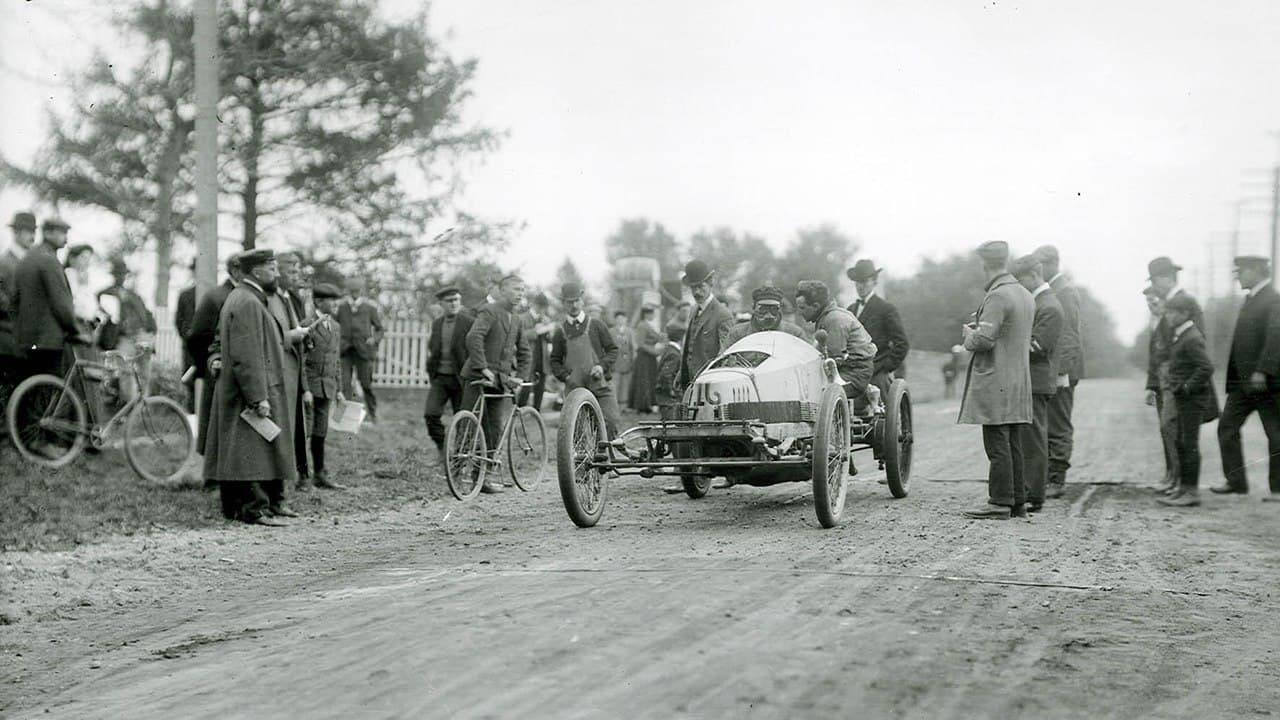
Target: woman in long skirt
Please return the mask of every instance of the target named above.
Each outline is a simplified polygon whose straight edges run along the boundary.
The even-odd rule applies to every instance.
[[[634,333],[636,353],[632,373],[629,405],[637,412],[647,414],[652,412],[655,405],[654,387],[657,379],[658,359],[664,344],[663,337],[656,328],[655,309],[651,307],[644,307]]]

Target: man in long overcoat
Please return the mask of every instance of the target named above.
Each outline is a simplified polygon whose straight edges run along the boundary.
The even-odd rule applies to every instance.
[[[980,519],[1005,519],[1025,516],[1026,491],[1022,442],[1023,426],[1033,421],[1033,404],[1030,365],[1031,340],[1035,305],[1030,293],[1008,272],[1009,252],[1007,243],[997,241],[984,244],[978,249],[987,281],[985,298],[972,323],[964,326],[964,345],[972,354],[960,407],[958,423],[982,425],[984,446],[989,462],[989,500],[984,506],[965,512],[967,516]]]
[[[220,343],[218,335],[219,320],[222,308],[230,294],[242,277],[239,261],[241,253],[234,253],[227,258],[225,265],[228,276],[223,283],[215,287],[199,298],[185,345],[196,371],[195,378],[203,381],[197,411],[198,423],[197,442],[197,452],[203,455],[208,429],[209,409],[214,396],[217,375],[221,367],[220,357],[211,365],[213,358],[212,350],[215,342]]]
[[[1063,320],[1062,306],[1048,283],[1044,280],[1042,263],[1032,254],[1018,259],[1011,269],[1018,282],[1031,293],[1035,304],[1030,353],[1030,365],[1033,399],[1033,423],[1024,426],[1023,451],[1029,513],[1039,511],[1045,502],[1048,474],[1048,407],[1056,396],[1060,357],[1059,340],[1062,332]]]
[[[1247,494],[1248,486],[1241,442],[1240,429],[1250,414],[1257,410],[1268,441],[1270,494],[1263,501],[1280,501],[1280,295],[1272,285],[1268,259],[1256,256],[1246,256],[1235,259],[1237,278],[1248,294],[1236,324],[1227,368],[1226,385],[1227,399],[1217,428],[1226,484],[1210,489],[1219,494]]]
[[[1072,418],[1074,407],[1075,389],[1084,374],[1084,327],[1080,309],[1079,293],[1065,274],[1061,271],[1059,250],[1053,245],[1044,245],[1033,253],[1043,266],[1043,274],[1062,308],[1063,322],[1057,350],[1057,388],[1048,406],[1048,478],[1046,486],[1046,498],[1062,497],[1074,445],[1074,427]]]
[[[712,284],[715,272],[705,262],[696,259],[687,263],[682,280],[683,284],[689,288],[694,301],[691,318],[682,342],[682,362],[679,386],[681,390],[693,382],[697,375],[708,364],[727,346],[726,339],[735,322],[733,314],[714,296]]]
[[[297,480],[295,443],[302,428],[300,407],[289,413],[290,403],[286,393],[285,330],[267,309],[268,294],[274,290],[278,273],[272,250],[258,249],[242,253],[240,262],[244,275],[242,282],[230,293],[218,319],[222,367],[210,408],[209,431],[205,445],[205,479],[218,482],[223,495],[223,513],[250,524],[283,525],[277,516],[293,516],[284,503],[284,487]],[[269,442],[239,415],[246,410],[262,418],[270,418],[280,429],[279,435]],[[291,379],[295,385],[303,382],[300,377]]]
[[[66,245],[68,225],[58,218],[46,218],[41,225],[42,241],[26,254],[15,271],[13,302],[15,340],[20,352],[25,354],[25,376],[46,373],[60,376],[63,370],[67,341],[78,334],[71,290],[64,269],[57,256],[57,251]]]
[[[474,406],[487,386],[492,391],[502,387],[509,392],[517,390],[529,374],[531,363],[529,331],[515,313],[524,297],[525,285],[519,276],[512,274],[500,279],[495,299],[478,310],[466,338],[467,354],[462,373],[464,385],[463,406],[468,409]],[[500,452],[497,443],[511,408],[512,398],[485,399],[483,430],[490,454]],[[489,474],[481,492],[495,493],[504,491],[504,485],[491,479]],[[485,385],[473,384],[476,380],[483,380]]]

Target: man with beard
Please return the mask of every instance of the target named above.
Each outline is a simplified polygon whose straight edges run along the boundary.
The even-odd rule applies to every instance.
[[[750,320],[736,324],[729,332],[725,344],[726,348],[750,334],[767,331],[781,331],[808,341],[808,335],[800,326],[782,319],[782,306],[783,294],[781,290],[773,286],[769,285],[754,290],[752,294],[753,308]]]
[[[276,290],[278,270],[272,250],[256,249],[241,254],[242,282],[232,290],[222,308],[218,325],[223,366],[210,408],[209,431],[205,446],[205,478],[219,483],[224,515],[247,523],[274,526],[285,525],[278,517],[297,517],[285,504],[284,487],[297,479],[295,443],[303,429],[298,404],[290,401],[286,385],[298,386],[301,382],[300,367],[285,360],[292,340],[268,308],[270,296]],[[273,421],[279,428],[279,434],[269,441],[240,415],[245,411]]]
[[[313,403],[313,397],[307,386],[304,369],[304,360],[308,345],[309,328],[302,325],[302,300],[294,292],[301,280],[300,256],[293,252],[286,252],[277,257],[277,265],[280,273],[275,288],[267,293],[267,308],[285,333],[285,363],[286,392],[290,405],[286,410],[291,413],[296,412],[303,420],[297,433],[296,460],[298,475],[301,482],[309,478],[308,461],[306,446],[307,409]]]

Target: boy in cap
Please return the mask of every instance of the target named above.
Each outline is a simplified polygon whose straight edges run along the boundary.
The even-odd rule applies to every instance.
[[[1241,286],[1249,293],[1240,311],[1234,332],[1227,370],[1226,384],[1227,398],[1218,427],[1218,434],[1226,483],[1210,489],[1214,492],[1248,494],[1248,485],[1239,430],[1250,414],[1257,410],[1268,440],[1270,494],[1262,499],[1269,502],[1280,501],[1280,296],[1273,287],[1268,259],[1256,256],[1244,256],[1235,259],[1236,275]]]
[[[306,383],[312,397],[312,421],[309,438],[312,464],[314,471],[313,478],[300,473],[298,489],[306,491],[312,483],[319,488],[342,490],[346,487],[330,480],[326,469],[325,446],[331,406],[334,401],[343,401],[344,397],[340,389],[340,362],[341,328],[334,316],[341,293],[336,286],[322,282],[312,289],[316,316],[310,327],[305,361]]]
[[[428,345],[427,373],[430,383],[424,411],[424,418],[429,436],[435,444],[442,464],[445,458],[445,428],[442,420],[446,404],[455,413],[462,409],[463,383],[460,375],[467,356],[466,338],[473,319],[472,313],[462,307],[462,293],[457,287],[449,286],[438,291],[435,296],[443,311],[442,315],[433,320]]]
[[[678,408],[681,401],[681,393],[678,386],[682,352],[681,343],[685,329],[678,324],[669,324],[666,328],[667,341],[659,357],[654,396],[659,409],[660,418],[664,420],[680,419]]]
[[[618,357],[619,349],[609,328],[598,318],[589,316],[584,312],[582,287],[576,283],[571,282],[563,284],[560,298],[566,317],[553,331],[550,365],[553,375],[563,383],[566,395],[575,388],[586,387],[598,400],[603,414],[609,438],[616,437],[620,423],[620,412],[611,382],[612,371]]]
[[[988,484],[989,498],[987,504],[963,514],[974,519],[1006,519],[1025,516],[1026,489],[1022,426],[1032,424],[1033,410],[1030,359],[1035,303],[1030,294],[1008,271],[1009,250],[1006,243],[997,241],[984,244],[978,250],[987,282],[984,301],[975,315],[975,322],[963,327],[965,349],[972,353],[962,397],[958,423],[982,425],[984,448],[990,463]]]
[[[1207,352],[1204,336],[1191,319],[1199,307],[1189,296],[1175,295],[1165,303],[1163,319],[1172,330],[1168,372],[1166,378],[1168,388],[1176,406],[1176,424],[1175,449],[1178,460],[1178,489],[1169,496],[1158,500],[1161,504],[1180,507],[1196,506],[1200,504],[1198,485],[1201,460],[1198,443],[1200,425],[1218,418],[1218,408],[1211,382],[1213,367]]]
[[[725,343],[726,348],[750,334],[767,331],[782,331],[807,341],[810,339],[807,332],[793,323],[784,320],[782,309],[783,294],[781,290],[771,285],[758,288],[752,292],[753,305],[752,314],[747,321],[737,323],[730,331]]]
[[[1027,255],[1014,262],[1010,270],[1020,284],[1032,294],[1035,305],[1031,338],[1030,366],[1033,403],[1033,423],[1021,427],[1025,430],[1023,448],[1029,512],[1038,512],[1045,502],[1048,473],[1048,408],[1057,391],[1060,357],[1059,343],[1063,322],[1063,310],[1055,294],[1043,276],[1043,266],[1034,255]]]

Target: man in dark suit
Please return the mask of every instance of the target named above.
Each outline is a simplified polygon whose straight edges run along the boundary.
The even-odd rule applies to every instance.
[[[1073,417],[1075,390],[1084,373],[1084,330],[1080,307],[1080,296],[1070,280],[1061,270],[1059,252],[1054,245],[1044,245],[1033,253],[1042,265],[1044,277],[1062,307],[1063,319],[1062,328],[1058,341],[1056,391],[1048,406],[1048,475],[1045,494],[1047,498],[1057,498],[1062,496],[1074,446],[1074,432]]]
[[[182,290],[178,296],[173,320],[174,325],[182,344],[182,363],[181,370],[184,374],[194,363],[194,359],[187,346],[187,342],[190,336],[196,308],[196,285],[194,281],[196,270],[196,260],[192,259],[190,266],[193,278],[192,284]],[[196,412],[196,402],[194,390],[195,382],[194,377],[187,385],[186,408],[189,414]]]
[[[190,333],[185,342],[185,349],[191,355],[192,363],[196,370],[195,379],[203,380],[198,411],[197,453],[203,454],[208,428],[209,408],[214,396],[215,380],[221,369],[221,359],[213,357],[212,349],[218,338],[218,324],[222,308],[230,294],[242,277],[239,261],[241,253],[234,253],[226,259],[227,279],[199,298],[193,318]]]
[[[384,331],[377,306],[372,300],[364,296],[366,283],[362,277],[352,277],[348,283],[349,298],[341,303],[338,310],[338,320],[343,332],[341,357],[342,365],[343,392],[348,397],[352,397],[352,377],[353,371],[359,382],[370,422],[376,422],[377,401],[373,391],[373,370],[376,364],[378,347]]]
[[[848,309],[861,323],[870,335],[877,349],[873,370],[872,383],[880,389],[882,397],[887,401],[890,385],[901,370],[909,351],[909,342],[898,311],[895,306],[881,297],[877,291],[878,276],[881,272],[870,259],[863,259],[847,270],[847,276],[854,282],[858,297]]]
[[[344,485],[330,480],[327,472],[325,446],[331,405],[344,399],[339,386],[341,329],[333,315],[342,293],[334,286],[323,282],[313,288],[312,293],[316,317],[310,327],[305,361],[306,385],[312,396],[312,421],[309,433],[309,443],[314,471],[313,481],[315,487],[336,490],[347,489]],[[299,474],[298,490],[306,491],[312,483],[312,478]]]
[[[679,389],[686,387],[696,378],[697,374],[727,346],[726,341],[735,321],[733,314],[714,297],[712,285],[715,273],[705,262],[696,259],[687,263],[681,282],[689,289],[694,301],[691,318],[682,342],[682,360]]]
[[[1156,380],[1159,387],[1154,395],[1148,393],[1147,404],[1156,409],[1165,463],[1165,473],[1162,484],[1157,488],[1158,491],[1172,493],[1178,488],[1179,462],[1174,444],[1174,435],[1166,432],[1166,428],[1176,428],[1176,423],[1172,420],[1166,422],[1165,413],[1175,413],[1176,404],[1168,394],[1164,376],[1166,372],[1162,370]],[[1155,331],[1164,313],[1163,293],[1148,284],[1143,293],[1151,316],[1147,349],[1149,358],[1162,353],[1167,354],[1162,346],[1163,338]]]
[[[445,457],[445,429],[442,420],[446,403],[454,414],[462,409],[463,385],[460,375],[467,357],[466,339],[473,320],[473,314],[462,307],[462,293],[457,287],[446,287],[435,294],[445,313],[433,321],[428,342],[427,371],[430,383],[424,413],[424,418],[429,436],[436,445],[442,464]]]
[[[511,274],[500,279],[494,300],[479,309],[466,336],[467,354],[461,375],[464,383],[463,407],[473,407],[484,391],[483,387],[502,388],[511,391],[517,390],[530,370],[529,332],[515,313],[524,297],[525,285],[519,276]],[[490,454],[499,452],[497,445],[502,428],[511,409],[512,398],[495,398],[486,400],[483,430]],[[481,492],[494,493],[504,491],[504,485],[487,477]],[[471,384],[482,379],[487,385]]]
[[[1227,399],[1217,428],[1226,483],[1210,490],[1222,494],[1247,494],[1248,487],[1239,430],[1251,413],[1257,410],[1268,440],[1270,494],[1263,501],[1280,501],[1280,297],[1271,281],[1269,262],[1264,257],[1244,256],[1235,259],[1236,273],[1241,286],[1249,292],[1241,309],[1234,333],[1227,369],[1226,385]]]
[[[530,336],[532,363],[530,380],[534,386],[522,388],[518,394],[517,405],[528,406],[541,410],[548,372],[551,337],[556,323],[549,316],[549,299],[544,292],[538,292],[529,304],[529,310],[522,315],[526,328],[531,331]]]
[[[63,268],[56,252],[66,245],[69,225],[57,218],[47,218],[41,225],[41,243],[33,247],[18,265],[15,273],[13,302],[15,342],[26,358],[24,377],[39,374],[61,375],[69,338],[76,337],[77,331],[72,294]]]
[[[1048,475],[1048,408],[1057,392],[1057,382],[1060,357],[1059,343],[1063,322],[1062,306],[1050,286],[1043,277],[1043,266],[1033,254],[1018,259],[1011,265],[1011,272],[1021,285],[1030,292],[1035,303],[1030,350],[1030,365],[1033,405],[1032,424],[1018,426],[1023,430],[1022,448],[1028,512],[1040,512],[1045,500]]]
[[[1205,337],[1190,318],[1200,307],[1188,296],[1176,296],[1165,303],[1163,317],[1172,330],[1168,369],[1165,383],[1176,407],[1176,424],[1175,449],[1178,460],[1179,487],[1171,496],[1158,500],[1161,504],[1179,507],[1196,506],[1200,504],[1198,488],[1201,460],[1198,442],[1200,425],[1218,418],[1218,406],[1212,383],[1213,366],[1206,349]]]
[[[13,389],[20,379],[24,360],[14,336],[14,324],[13,301],[15,290],[15,279],[17,267],[33,246],[35,238],[36,224],[35,216],[28,212],[17,212],[10,223],[13,240],[11,246],[0,254],[0,409],[4,408]],[[4,434],[8,423],[0,423],[0,435]]]
[[[1163,447],[1170,458],[1176,458],[1177,422],[1176,403],[1161,381],[1167,375],[1169,352],[1172,346],[1174,327],[1162,317],[1153,330],[1152,349],[1148,359],[1147,390],[1147,404],[1156,406],[1160,422],[1160,429]],[[1154,259],[1148,264],[1149,283],[1164,307],[1176,296],[1195,300],[1178,282],[1178,276],[1182,268],[1174,263],[1170,258],[1162,256]],[[1163,491],[1173,494],[1179,486],[1176,459],[1175,464],[1168,476]],[[1195,326],[1203,333],[1204,329],[1203,313],[1197,304],[1191,318]]]

